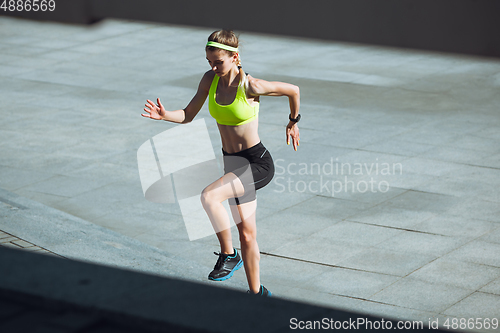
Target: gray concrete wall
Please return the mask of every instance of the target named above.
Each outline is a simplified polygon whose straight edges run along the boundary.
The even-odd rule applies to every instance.
[[[44,19],[80,23],[88,23],[108,17],[217,28],[230,28],[236,30],[372,44],[499,57],[500,53],[500,22],[497,18],[500,11],[500,1],[486,0],[341,0],[319,1],[281,0],[273,1],[257,0],[239,3],[232,1],[215,3],[201,0],[182,1],[134,0],[77,0],[68,1],[58,0],[55,12],[6,12],[1,14],[20,16],[33,19]]]

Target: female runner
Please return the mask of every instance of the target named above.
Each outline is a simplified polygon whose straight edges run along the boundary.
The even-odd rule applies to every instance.
[[[237,269],[244,265],[250,293],[266,296],[270,296],[271,292],[261,285],[259,269],[260,254],[256,238],[257,234],[255,213],[257,204],[255,192],[270,182],[274,174],[274,164],[270,154],[259,139],[258,128],[259,96],[288,96],[290,108],[289,122],[286,128],[286,138],[288,146],[291,140],[295,151],[299,143],[299,130],[297,124],[299,120],[300,92],[297,86],[281,82],[269,82],[251,77],[242,70],[238,51],[239,41],[233,31],[221,30],[213,32],[209,37],[206,47],[206,56],[211,68],[202,78],[196,94],[184,110],[166,111],[159,98],[156,104],[148,99],[142,116],[157,120],[163,120],[182,124],[191,122],[200,110],[208,96],[210,114],[216,119],[221,137],[224,160],[224,175],[205,188],[201,195],[202,204],[216,232],[221,248],[218,259],[213,271],[209,275],[209,280],[220,281],[230,278]],[[221,203],[228,199],[233,217],[238,228],[242,255],[233,247],[228,214]]]

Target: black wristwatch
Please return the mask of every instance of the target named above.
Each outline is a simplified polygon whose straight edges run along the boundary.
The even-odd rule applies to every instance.
[[[297,118],[291,118],[291,113],[289,116],[289,120],[295,123],[299,122],[300,118],[301,120],[301,116],[302,115],[298,114]]]

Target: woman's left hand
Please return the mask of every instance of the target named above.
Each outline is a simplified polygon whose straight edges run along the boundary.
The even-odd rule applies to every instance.
[[[299,129],[297,123],[293,122],[290,121],[286,128],[286,133],[287,143],[289,146],[290,142],[290,138],[291,136],[293,146],[295,151],[297,151],[297,147],[299,146],[300,135],[299,134]]]

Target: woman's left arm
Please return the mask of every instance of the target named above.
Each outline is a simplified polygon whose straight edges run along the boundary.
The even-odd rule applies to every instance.
[[[300,92],[299,87],[288,83],[280,82],[271,82],[250,77],[249,76],[248,87],[248,94],[252,96],[286,96],[289,98],[290,110],[290,118],[296,119],[299,115],[300,101]],[[290,120],[286,128],[286,136],[287,144],[290,145],[290,136],[292,139],[292,143],[296,152],[300,139],[299,130],[297,123]]]

